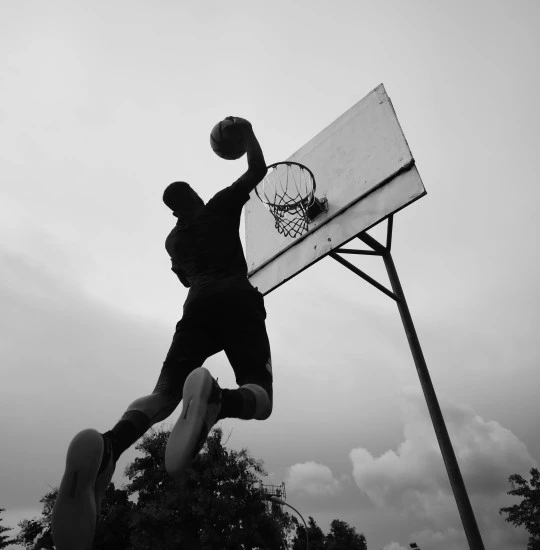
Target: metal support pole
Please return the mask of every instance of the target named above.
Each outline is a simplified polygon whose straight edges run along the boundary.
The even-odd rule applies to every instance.
[[[394,294],[398,297],[397,304],[425,397],[446,468],[469,546],[471,550],[484,550],[484,545],[475,518],[474,514],[451,442],[422,351],[420,344],[398,275],[390,252],[368,234],[362,233],[357,237],[375,250],[383,252],[382,255]]]

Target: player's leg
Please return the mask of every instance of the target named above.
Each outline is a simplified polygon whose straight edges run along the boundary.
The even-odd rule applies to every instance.
[[[87,429],[77,434],[70,443],[67,453],[65,471],[61,481],[55,504],[53,509],[51,526],[54,543],[57,550],[90,550],[94,537],[99,504],[94,491],[96,486],[100,489],[110,481],[114,472],[114,464],[111,459],[103,468],[101,467],[103,455],[106,451],[106,443],[101,435],[95,430]]]
[[[198,453],[203,446],[209,432],[217,420],[221,406],[221,389],[206,368],[201,367],[194,370],[186,379],[183,390],[183,406],[181,414],[171,432],[167,445],[165,456],[165,466],[168,473],[175,479],[179,479],[190,465],[192,460]]]
[[[265,420],[271,415],[273,406],[273,377],[270,345],[265,325],[266,313],[262,294],[254,290],[253,292],[243,293],[229,298],[229,302],[220,321],[220,332],[226,354],[235,373],[238,389],[223,389],[220,418],[231,417],[245,419]]]
[[[152,393],[137,399],[129,405],[119,422],[108,432],[101,434],[94,429],[82,430],[72,441],[67,453],[66,466],[53,512],[52,523],[53,539],[58,550],[90,550],[94,538],[96,523],[105,491],[113,475],[116,462],[121,454],[141,437],[152,425],[165,419],[175,410],[181,400],[184,381],[191,371],[201,365],[207,357],[218,351],[215,341],[208,331],[202,332],[195,327],[187,326],[183,318],[179,323],[156,385]]]
[[[203,446],[209,432],[218,419],[221,409],[221,389],[208,370],[201,366],[191,372],[184,383],[183,392],[183,406],[182,411],[171,433],[167,446],[165,456],[165,465],[168,473],[174,478],[180,478]],[[214,333],[214,337],[219,350],[223,349],[224,342],[221,336],[219,321],[221,317],[222,301],[222,296],[214,295],[212,299],[198,304],[197,316],[205,321]]]
[[[166,459],[167,470],[174,478],[179,478],[189,466],[192,460],[202,447],[213,425],[222,418],[231,417],[245,419],[267,419],[272,411],[273,392],[270,347],[265,325],[266,314],[262,295],[256,291],[248,292],[243,291],[215,298],[212,312],[219,331],[219,338],[235,372],[237,383],[241,386],[236,390],[221,389],[208,370],[203,367],[198,368],[189,375],[184,385],[183,400],[183,410],[171,434],[167,449],[173,449],[176,457],[174,464]]]
[[[167,417],[177,406],[181,398],[180,388],[175,395],[158,391],[134,401],[111,431],[102,434],[93,429],[86,429],[77,434],[72,441],[67,452],[66,465],[53,511],[52,520],[52,534],[57,550],[81,550],[91,548],[97,521],[106,489],[114,474],[116,462],[121,454],[144,434],[151,425]]]
[[[245,419],[267,419],[272,411],[273,394],[270,346],[265,325],[266,312],[262,295],[257,290],[236,292],[214,297],[212,315],[218,330],[218,337],[233,367],[239,388],[234,390],[221,389],[208,370],[203,367],[198,368],[189,375],[184,385],[183,400],[183,410],[171,434],[167,449],[174,449],[176,457],[173,468],[166,458],[167,471],[175,478],[179,478],[189,466],[192,460],[202,447],[213,425],[222,418],[231,417]]]
[[[201,402],[208,399],[206,389],[197,384],[192,383],[194,372],[207,371],[201,366],[206,359],[223,349],[214,322],[214,317],[212,301],[199,301],[195,306],[191,304],[185,323],[180,332],[179,345],[171,347],[170,356],[166,362],[171,364],[172,368],[168,369],[168,376],[167,387],[173,387],[180,395],[182,402],[182,411],[170,434],[165,451],[165,467],[170,476],[176,479],[184,471],[188,463],[186,456],[192,457],[199,449],[195,452],[193,442],[185,440],[184,435],[186,423],[191,427],[193,416],[200,406]],[[178,366],[187,363],[189,368],[178,368]]]

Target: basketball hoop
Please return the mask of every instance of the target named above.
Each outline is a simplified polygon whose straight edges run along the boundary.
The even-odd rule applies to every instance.
[[[262,182],[255,190],[258,197],[274,217],[276,230],[285,236],[297,237],[304,234],[308,229],[308,224],[323,212],[327,211],[327,199],[318,200],[315,196],[316,184],[314,176],[310,169],[299,163],[286,161],[272,164],[268,166],[268,171]]]

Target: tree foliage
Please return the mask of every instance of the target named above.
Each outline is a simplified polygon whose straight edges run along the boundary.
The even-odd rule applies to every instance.
[[[194,461],[192,467],[181,481],[176,482],[167,475],[163,466],[163,458],[168,432],[157,433],[154,437],[145,437],[137,448],[145,455],[137,459],[125,470],[130,482],[127,487],[128,493],[139,495],[133,521],[145,526],[140,535],[148,540],[148,548],[156,548],[161,544],[163,548],[199,548],[203,550],[222,549],[263,548],[261,538],[270,549],[282,550],[281,542],[290,528],[290,517],[283,513],[269,515],[266,505],[255,486],[266,474],[260,461],[253,459],[245,449],[238,451],[226,449],[222,443],[222,432],[219,428],[212,431],[202,452]],[[147,547],[140,545],[136,548],[142,550]]]
[[[39,500],[43,506],[41,518],[34,518],[30,520],[24,520],[18,524],[20,531],[16,539],[17,544],[23,545],[26,548],[32,550],[54,550],[51,532],[51,527],[52,511],[58,492],[57,488],[48,492]]]
[[[345,522],[336,519],[332,521],[330,533],[327,535],[326,540],[327,543],[326,550],[367,550],[366,540],[363,534],[356,533],[356,529],[350,526]]]
[[[505,521],[512,523],[516,526],[524,526],[531,536],[528,545],[528,550],[536,550],[540,549],[540,471],[536,468],[532,468],[530,472],[531,477],[530,485],[523,477],[518,474],[513,474],[509,478],[512,488],[507,494],[522,497],[522,501],[510,507],[501,508],[500,514],[506,513],[508,516]]]
[[[9,536],[2,534],[12,530],[11,528],[5,527],[1,525],[0,526],[0,549],[5,548],[6,548],[12,544],[16,544],[14,539],[10,539]],[[4,508],[0,508],[0,516],[2,515],[5,510]],[[2,521],[1,516],[0,518],[0,524]]]
[[[313,517],[309,516],[307,524],[308,529],[307,533],[309,538],[309,546],[310,550],[323,550],[326,548],[325,543],[325,536],[323,532],[316,523]],[[292,550],[306,550],[306,530],[304,525],[295,520],[297,526],[295,536],[292,542]]]
[[[356,529],[350,526],[345,522],[336,519],[332,521],[329,532],[326,536],[310,515],[308,523],[309,550],[367,550],[367,543],[364,535],[356,533]],[[292,543],[292,550],[306,550],[306,531],[305,526],[297,523],[296,534]]]

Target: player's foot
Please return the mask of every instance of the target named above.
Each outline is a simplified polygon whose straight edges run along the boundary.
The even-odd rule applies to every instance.
[[[218,384],[206,368],[200,367],[192,372],[186,379],[183,390],[183,406],[181,414],[170,434],[165,453],[165,467],[171,477],[178,479],[190,465],[192,460],[202,448],[210,431],[216,422],[221,409],[221,400],[222,392]]]
[[[91,429],[86,429],[77,434],[70,444],[67,453],[66,466],[52,514],[52,536],[57,550],[90,550],[94,539],[96,525],[105,491],[113,475],[115,467],[110,441],[102,436],[98,431]]]

